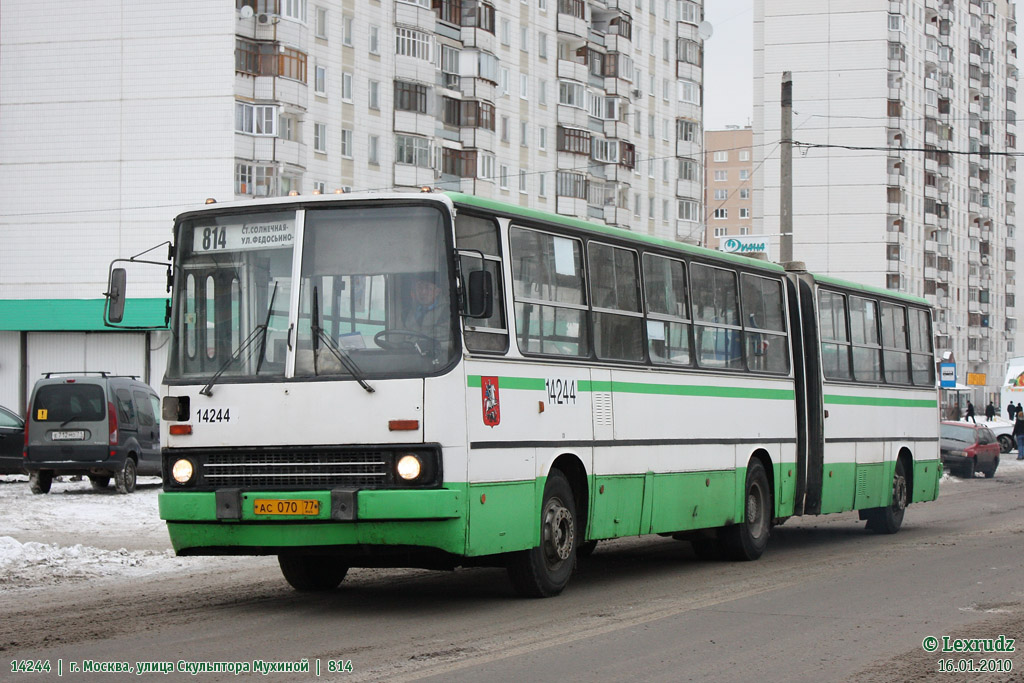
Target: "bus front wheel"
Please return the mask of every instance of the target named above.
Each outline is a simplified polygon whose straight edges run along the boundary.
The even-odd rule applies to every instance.
[[[540,520],[540,545],[531,549],[513,553],[507,568],[510,579],[517,593],[525,597],[551,597],[560,593],[568,583],[575,566],[579,541],[575,510],[575,502],[571,486],[563,473],[557,469],[551,471],[545,485]]]
[[[767,475],[761,461],[754,458],[747,466],[744,502],[744,522],[723,528],[720,533],[722,549],[728,559],[747,561],[756,560],[762,555],[767,546],[772,515],[771,498]]]
[[[348,566],[338,566],[330,556],[308,555],[279,555],[278,559],[282,573],[289,584],[295,589],[302,592],[321,592],[333,590],[340,584],[347,574]]]

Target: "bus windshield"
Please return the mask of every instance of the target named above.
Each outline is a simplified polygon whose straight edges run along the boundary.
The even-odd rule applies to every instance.
[[[226,381],[239,378],[283,379],[289,372],[289,356],[293,353],[295,378],[328,377],[338,379],[421,376],[437,372],[451,362],[455,349],[449,254],[442,211],[430,205],[375,205],[205,217],[187,222],[180,228],[172,343],[167,379]],[[294,259],[299,225],[303,225],[302,254]],[[297,312],[289,309],[297,299]]]

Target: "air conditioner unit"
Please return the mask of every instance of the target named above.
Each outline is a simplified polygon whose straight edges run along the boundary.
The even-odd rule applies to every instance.
[[[632,97],[636,98],[640,97],[642,93],[641,93],[640,89],[632,89],[631,92]]]
[[[271,23],[272,19],[271,15],[267,13],[261,13],[256,16],[257,23],[265,25]]]
[[[982,255],[980,260],[983,265],[988,265],[989,261],[989,260],[988,256],[984,255]]]

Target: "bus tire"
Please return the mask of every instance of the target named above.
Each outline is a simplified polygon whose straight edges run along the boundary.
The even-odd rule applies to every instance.
[[[114,477],[115,483],[115,487],[118,493],[125,494],[131,493],[135,491],[137,482],[137,469],[133,457],[127,456],[121,469],[116,472]]]
[[[49,492],[52,484],[53,476],[53,471],[33,471],[29,476],[29,481],[30,489],[33,494],[45,494]]]
[[[336,565],[330,556],[312,555],[278,555],[279,566],[286,581],[296,590],[302,592],[324,592],[334,590],[344,580],[349,567]]]
[[[720,532],[722,551],[727,559],[742,561],[750,561],[758,559],[763,553],[767,545],[772,517],[771,496],[766,472],[760,460],[754,458],[747,466],[744,500],[744,522],[725,527]]]
[[[866,528],[876,533],[891,534],[898,532],[901,527],[906,507],[909,503],[909,494],[903,461],[898,460],[894,469],[892,503],[886,507],[866,510],[865,515],[867,522]]]
[[[575,502],[571,486],[561,470],[554,469],[550,473],[545,484],[540,519],[540,546],[511,554],[507,567],[508,574],[515,591],[523,597],[552,597],[559,594],[568,583],[575,567],[577,555],[579,549]]]

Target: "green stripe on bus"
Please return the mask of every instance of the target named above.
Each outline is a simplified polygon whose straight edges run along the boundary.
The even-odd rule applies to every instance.
[[[824,395],[824,403],[828,404],[894,407],[935,408],[939,405],[937,400],[929,399],[908,399],[873,397],[832,395]]]
[[[577,386],[578,392],[612,392],[638,394],[692,396],[782,400],[795,400],[795,391],[790,389],[763,389],[744,387],[712,386],[702,385],[678,385],[608,381],[579,380]],[[498,377],[499,389],[545,390],[545,380],[540,378]],[[467,382],[468,388],[481,388],[481,376],[470,375]]]

